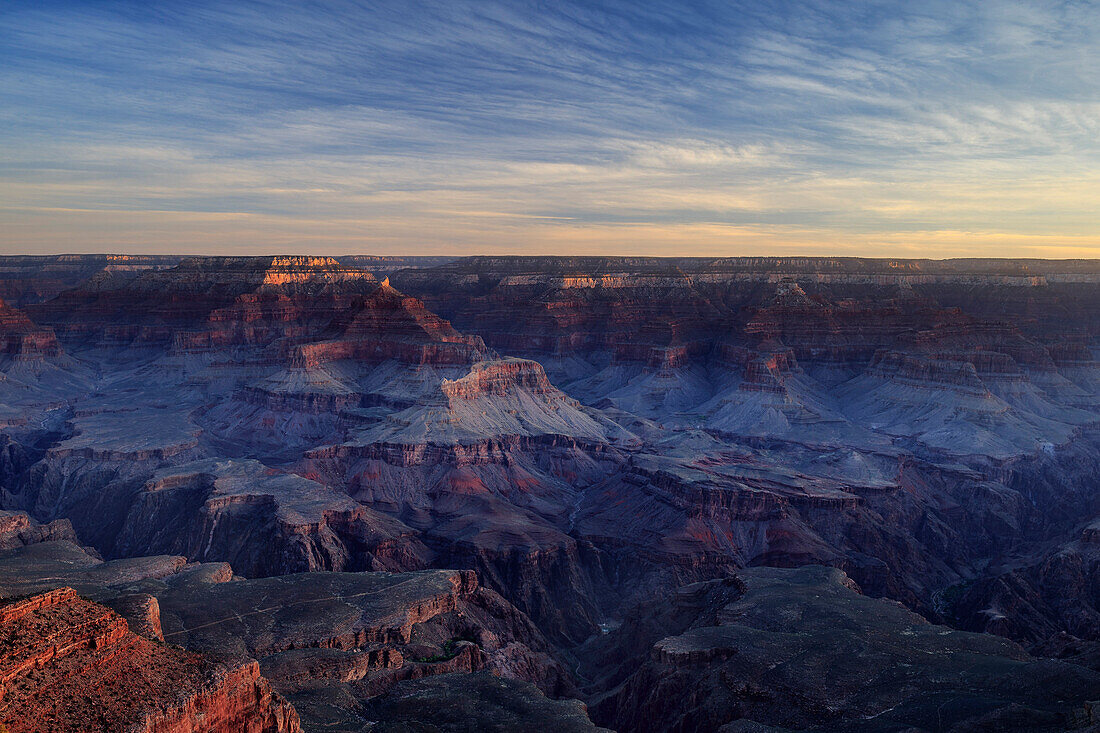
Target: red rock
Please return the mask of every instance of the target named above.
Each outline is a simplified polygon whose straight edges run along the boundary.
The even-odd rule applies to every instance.
[[[0,720],[12,733],[88,733],[96,730],[153,733],[187,733],[200,730],[216,733],[293,733],[300,730],[295,710],[278,696],[261,676],[254,661],[234,668],[215,663],[200,655],[149,641],[130,632],[125,620],[114,611],[79,597],[74,590],[63,588],[0,605]]]
[[[29,359],[55,357],[61,353],[61,348],[52,330],[37,326],[21,311],[14,308],[0,300],[0,358]]]

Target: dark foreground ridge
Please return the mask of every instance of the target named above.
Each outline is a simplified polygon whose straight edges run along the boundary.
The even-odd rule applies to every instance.
[[[1100,725],[1100,485],[1100,262],[1079,260],[872,260],[852,258],[616,258],[138,257],[98,255],[0,259],[0,597],[34,598],[70,587],[64,600],[4,624],[6,669],[0,716],[10,730],[28,730],[48,688],[66,691],[47,713],[75,730],[188,730],[197,713],[251,730],[397,731],[402,730],[866,730],[1086,730]],[[128,676],[148,668],[145,703],[130,699]],[[69,677],[74,664],[102,682],[93,696]]]

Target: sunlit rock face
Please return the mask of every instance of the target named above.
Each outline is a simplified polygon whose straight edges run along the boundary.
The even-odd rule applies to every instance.
[[[1094,262],[914,261],[754,259],[469,258],[455,261],[271,256],[190,258],[153,262],[0,262],[8,292],[22,294],[0,308],[0,499],[7,514],[0,540],[15,567],[41,566],[59,542],[82,547],[112,575],[122,564],[229,563],[227,574],[282,594],[294,573],[360,575],[471,571],[480,595],[461,613],[477,615],[491,631],[450,657],[468,629],[450,621],[431,633],[441,672],[468,673],[488,666],[536,684],[549,695],[610,696],[605,669],[576,673],[590,663],[591,638],[688,584],[733,577],[746,567],[831,566],[869,598],[892,598],[930,621],[1008,636],[1036,651],[1087,662],[1096,608],[1091,526],[1100,515],[1100,370],[1100,270]],[[276,669],[311,715],[365,715],[365,700],[394,695],[381,709],[404,710],[406,689],[366,682],[352,690],[303,682],[375,673],[410,686],[421,672],[384,673],[397,658],[366,647],[338,659],[252,645],[244,651]],[[167,635],[166,588],[129,589],[133,628],[153,629],[152,597]],[[597,722],[640,731],[641,722],[606,711]],[[461,686],[438,684],[422,694],[451,700]],[[500,691],[509,706],[530,699],[523,687]],[[55,265],[67,274],[47,287],[44,272]],[[689,668],[693,660],[666,655],[663,662]],[[490,688],[470,682],[469,695],[489,695]]]
[[[441,676],[443,688],[459,695],[467,683],[456,679],[480,672],[508,692],[499,714],[525,714],[532,725],[552,725],[559,719],[592,730],[580,701],[554,702],[546,697],[576,697],[577,690],[558,654],[529,618],[496,593],[480,585],[473,571],[431,570],[415,572],[312,572],[257,579],[242,579],[225,563],[194,564],[179,556],[138,557],[104,561],[67,539],[39,537],[34,542],[0,550],[0,645],[7,707],[1,708],[12,730],[291,731],[316,729],[363,730],[375,722],[366,709],[404,683]],[[438,715],[432,702],[402,712],[413,717]]]
[[[352,306],[356,297],[372,292],[379,286],[372,274],[353,268],[344,268],[331,258],[293,257],[224,258],[188,258],[174,268],[147,270],[136,276],[105,270],[56,299],[30,307],[39,322],[51,324],[68,341],[79,347],[115,345],[154,346],[179,350],[264,344],[281,337],[292,337],[326,325],[335,313]]]
[[[104,730],[131,731],[181,731],[203,730],[219,733],[296,733],[301,730],[295,710],[261,677],[257,663],[231,664],[217,663],[203,655],[154,642],[131,632],[125,619],[109,608],[82,598],[72,588],[59,588],[0,604],[0,647],[5,651],[0,666],[0,682],[4,705],[0,720],[9,730],[53,732]]]

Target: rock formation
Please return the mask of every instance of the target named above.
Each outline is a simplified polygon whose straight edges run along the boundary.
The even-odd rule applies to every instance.
[[[865,597],[841,571],[817,566],[795,569],[751,568],[735,577],[682,587],[668,600],[626,620],[622,627],[594,643],[613,672],[597,684],[607,689],[593,703],[594,718],[621,730],[652,731],[716,730],[736,721],[746,731],[750,721],[783,729],[845,731],[939,730],[1063,730],[1100,724],[1093,697],[1100,681],[1098,673],[1078,666],[1031,657],[1019,646],[993,636],[962,632],[934,625],[895,603]]]
[[[729,578],[747,567],[823,565],[844,572],[869,599],[890,598],[932,622],[1009,637],[1034,652],[1067,660],[1043,685],[1052,690],[1093,662],[1097,608],[1093,526],[1100,516],[1100,369],[1100,269],[1092,261],[899,261],[813,258],[442,258],[284,257],[94,258],[0,258],[0,544],[0,585],[7,596],[70,586],[123,613],[136,633],[205,652],[225,645],[254,660],[306,718],[355,730],[383,707],[413,724],[431,724],[408,701],[497,694],[505,716],[528,704],[527,687],[490,679],[423,682],[424,676],[489,670],[536,685],[550,697],[584,694],[626,731],[645,723],[610,711],[612,662],[593,668],[594,639],[686,585]],[[688,690],[710,661],[669,652],[660,664]],[[788,722],[757,716],[751,725],[821,726],[844,717],[812,704]],[[412,591],[391,614],[367,602],[389,584]],[[305,614],[268,613],[265,596],[280,608],[334,608],[311,628]],[[1039,715],[1069,716],[1012,688],[1004,694]],[[647,669],[652,638],[614,685]],[[577,710],[538,702],[529,709],[570,719]],[[187,593],[217,600],[206,612],[189,606]],[[705,725],[750,726],[716,711]],[[652,719],[679,726],[689,718],[655,710]],[[344,601],[317,598],[310,584]],[[994,654],[1016,659],[1013,645]]]
[[[180,556],[141,557],[103,562],[68,540],[46,540],[0,552],[0,598],[52,597],[59,585],[73,588],[118,612],[126,621],[90,601],[80,600],[133,630],[133,643],[144,649],[188,649],[195,661],[211,655],[262,687],[269,683],[292,703],[309,726],[366,725],[365,705],[400,681],[448,673],[484,670],[533,685],[531,693],[518,686],[520,697],[573,696],[577,691],[558,654],[530,620],[492,590],[481,587],[472,571],[433,570],[409,573],[370,572],[352,573],[313,572],[251,580],[239,579],[225,563],[189,564]],[[241,716],[260,719],[262,714],[246,711]]]
[[[70,588],[60,588],[0,604],[0,722],[10,731],[63,733],[99,730],[170,733],[202,730],[214,733],[295,733],[301,730],[295,710],[281,698],[261,675],[255,661],[237,666],[216,663],[199,654],[156,643],[132,633],[123,618],[110,609],[83,598]]]

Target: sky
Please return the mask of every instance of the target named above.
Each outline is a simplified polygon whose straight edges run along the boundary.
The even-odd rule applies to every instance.
[[[1100,257],[1100,2],[1030,0],[611,2],[462,2],[249,2],[7,0],[0,4],[0,254],[74,252],[476,254],[778,255]]]

